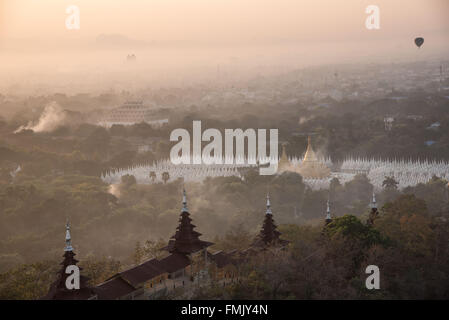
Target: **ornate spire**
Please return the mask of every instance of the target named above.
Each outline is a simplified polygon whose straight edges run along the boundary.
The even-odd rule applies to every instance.
[[[304,156],[303,162],[317,162],[318,160],[316,155],[314,151],[313,150],[311,141],[311,137],[309,135],[308,138],[308,143],[305,155]]]
[[[49,300],[86,300],[95,297],[96,293],[88,284],[89,279],[81,274],[80,277],[80,288],[75,290],[66,288],[66,282],[69,275],[66,272],[68,266],[77,265],[78,261],[75,257],[75,254],[71,245],[70,225],[67,220],[66,229],[66,246],[64,250],[64,260],[60,263],[61,267],[57,274],[57,279],[52,283],[48,292],[49,293],[40,299]],[[80,266],[79,268],[80,272],[82,269]]]
[[[200,240],[201,233],[194,230],[196,226],[191,223],[192,219],[190,217],[187,206],[186,193],[184,188],[183,193],[183,206],[180,217],[179,222],[176,233],[171,237],[167,246],[163,248],[171,253],[189,254],[197,252],[210,246],[212,243],[205,241]]]
[[[66,226],[66,235],[65,239],[66,245],[64,251],[73,251],[73,248],[71,244],[71,239],[70,228],[69,221],[67,221]]]
[[[330,203],[328,199],[327,202],[327,208],[326,213],[326,217],[325,221],[327,225],[329,223],[332,221],[330,210]]]
[[[278,164],[278,170],[283,171],[287,171],[291,168],[291,164],[286,153],[286,151],[285,144],[282,144],[282,154]]]
[[[288,241],[279,238],[281,234],[277,229],[276,223],[274,223],[269,195],[267,192],[267,206],[266,213],[262,227],[262,228],[259,234],[256,238],[251,247],[257,247],[262,248],[266,247],[270,245],[274,245],[278,244],[282,246],[288,244]]]
[[[308,143],[306,151],[302,161],[296,171],[298,173],[305,178],[321,179],[329,177],[331,172],[329,168],[323,163],[319,160],[312,147],[311,137],[309,135],[308,139]]]
[[[184,188],[183,191],[183,200],[182,204],[183,204],[182,212],[188,212],[187,203],[186,192]]]
[[[368,225],[373,225],[375,220],[377,217],[379,213],[377,209],[377,205],[374,191],[373,190],[372,201],[370,205],[371,209],[371,211],[369,215],[367,222]]]
[[[370,206],[372,209],[376,208],[377,210],[377,205],[374,190],[373,192],[372,197],[372,201],[370,205]]]
[[[269,193],[267,193],[267,197],[266,208],[267,206],[266,210],[266,214],[270,214],[271,216],[272,212],[271,209],[271,205],[270,200]]]
[[[327,204],[327,212],[326,219],[331,219],[330,208],[330,204],[328,199]]]

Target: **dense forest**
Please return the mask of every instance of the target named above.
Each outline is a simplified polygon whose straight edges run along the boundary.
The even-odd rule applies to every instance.
[[[193,298],[201,299],[386,299],[448,299],[449,277],[447,270],[449,265],[449,222],[446,216],[430,214],[426,202],[411,194],[401,194],[394,200],[385,203],[373,225],[366,225],[366,214],[358,215],[346,214],[336,218],[325,227],[323,219],[314,225],[299,225],[295,223],[280,224],[281,236],[291,242],[287,250],[256,256],[239,266],[240,280],[225,287],[218,283],[196,289]],[[0,298],[5,299],[35,299],[45,294],[58,268],[58,258],[16,266],[0,275]],[[81,262],[84,274],[91,279],[91,284],[97,284],[126,267],[157,256],[165,241],[161,239],[159,241],[149,240],[143,243],[137,242],[134,249],[128,252],[131,256],[125,264],[109,256],[83,255]],[[213,250],[245,249],[256,235],[243,226],[249,223],[236,223],[222,236],[215,236]],[[366,279],[365,268],[371,264],[379,266],[381,273],[381,290],[368,291],[364,284]],[[193,216],[201,231],[206,227],[201,215],[196,212]],[[258,216],[250,216],[259,227],[262,215],[260,210]],[[435,185],[420,186],[429,192]],[[275,212],[275,218],[282,221],[282,214]],[[110,241],[116,237],[112,231]],[[431,184],[441,184],[440,180]]]

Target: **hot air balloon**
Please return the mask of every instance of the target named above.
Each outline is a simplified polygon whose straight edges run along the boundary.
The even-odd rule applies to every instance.
[[[418,48],[419,48],[423,45],[424,41],[424,38],[420,37],[419,37],[415,39],[415,43]]]

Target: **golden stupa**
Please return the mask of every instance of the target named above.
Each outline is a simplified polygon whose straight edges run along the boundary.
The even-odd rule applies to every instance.
[[[278,172],[293,171],[294,171],[293,165],[290,162],[287,157],[285,149],[285,145],[283,145],[282,148],[282,154],[278,164]]]
[[[324,164],[318,160],[318,158],[312,148],[310,135],[308,138],[308,144],[306,152],[303,159],[301,163],[295,171],[305,178],[320,179],[325,178],[330,176],[331,170]]]

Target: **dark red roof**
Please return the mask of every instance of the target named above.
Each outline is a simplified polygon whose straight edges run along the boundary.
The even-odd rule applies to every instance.
[[[111,300],[118,299],[137,290],[137,288],[140,284],[150,280],[164,273],[171,273],[182,269],[190,265],[190,260],[186,255],[174,253],[161,260],[151,259],[137,266],[119,273],[96,287],[95,291],[98,295],[98,299]]]
[[[148,281],[166,272],[161,266],[161,262],[156,259],[151,259],[137,266],[122,272],[118,274],[133,286],[137,286],[141,283]]]
[[[40,299],[45,300],[86,300],[93,297],[95,294],[94,290],[88,285],[89,278],[88,278],[80,274],[80,289],[74,290],[70,290],[66,288],[66,280],[69,275],[65,273],[67,266],[72,265],[76,265],[78,261],[74,258],[76,254],[71,250],[69,251],[65,251],[63,255],[64,259],[60,264],[62,266],[57,275],[56,281],[52,283],[48,292],[45,296]],[[80,272],[82,269],[80,266],[79,268]]]
[[[185,241],[176,239],[171,239],[166,247],[162,248],[172,253],[176,253],[174,252],[180,253],[189,254],[197,252],[214,244],[212,243],[207,241],[203,241],[198,239],[193,241]]]
[[[164,269],[166,272],[171,273],[175,272],[184,268],[190,265],[191,263],[189,258],[182,254],[174,253],[159,261],[160,265],[160,267]]]
[[[98,296],[98,299],[105,300],[113,300],[118,299],[136,290],[133,286],[119,276],[115,278],[107,281],[99,285],[94,289]]]
[[[290,241],[280,239],[281,232],[277,231],[277,227],[273,219],[272,214],[266,214],[261,231],[252,244],[251,247],[256,248],[265,248],[269,246],[283,246],[287,245]]]
[[[200,233],[194,230],[195,226],[191,222],[190,214],[186,210],[181,213],[177,230],[175,234],[169,241],[168,245],[164,249],[169,251],[170,253],[174,253],[189,254],[197,252],[212,245],[213,243],[205,241],[199,240]]]

